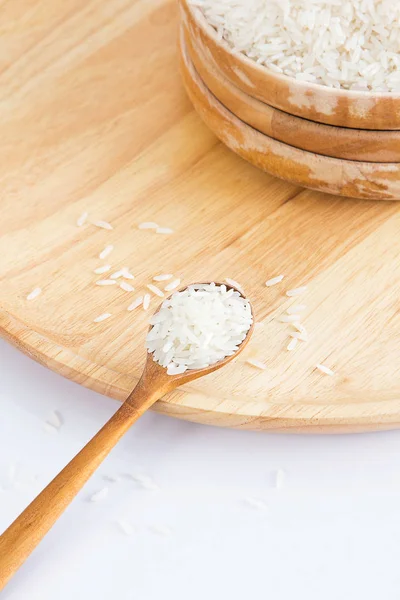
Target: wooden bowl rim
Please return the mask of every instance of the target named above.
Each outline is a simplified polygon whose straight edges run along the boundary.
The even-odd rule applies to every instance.
[[[277,73],[265,66],[263,66],[239,52],[235,52],[226,40],[218,38],[216,31],[209,23],[199,7],[192,6],[188,0],[181,0],[186,6],[196,23],[206,36],[211,37],[216,44],[224,51],[247,67],[262,75],[267,75],[286,85],[296,86],[303,92],[311,92],[325,96],[342,98],[346,98],[351,101],[357,101],[361,99],[373,100],[377,102],[384,100],[400,100],[400,92],[372,92],[340,89],[336,88],[332,88],[324,85],[310,82],[300,81],[286,75]]]
[[[366,182],[371,183],[370,178],[375,172],[396,173],[396,185],[399,181],[400,162],[395,163],[360,161],[332,157],[301,149],[275,139],[259,131],[243,121],[223,105],[220,101],[207,87],[197,72],[193,64],[181,36],[180,41],[180,54],[185,88],[195,108],[207,126],[228,148],[258,168],[298,186],[337,196],[357,199],[381,201],[400,201],[400,184],[398,192],[392,187],[379,190],[379,193],[370,194],[349,192],[348,185],[354,181],[354,177],[351,171],[348,180],[344,180],[344,185],[341,189],[336,182],[332,184],[323,177],[316,177],[316,174],[329,173],[332,166],[338,169],[343,173],[343,167],[354,167]],[[208,119],[198,107],[201,102],[208,103],[213,114],[217,113],[217,121],[226,118],[234,129],[234,135],[231,130],[227,136],[220,133],[223,128],[217,128],[210,124]],[[288,167],[288,159],[297,165],[303,166],[305,159],[307,168],[314,163],[313,181],[305,181],[304,177],[292,177],[292,171]],[[257,142],[256,147],[248,149],[248,144],[245,145],[244,152],[240,151],[237,144],[232,144],[232,139],[239,139],[235,135],[238,131],[243,132]],[[267,152],[276,158],[275,167],[265,166],[265,159]],[[195,88],[199,91],[200,101],[194,100],[195,96],[187,85],[187,78],[191,81]],[[263,162],[252,160],[251,154],[263,157]],[[258,143],[269,145],[268,150],[258,148]],[[285,174],[279,167],[285,162]]]
[[[201,56],[201,50],[196,40],[191,37],[187,24],[182,22],[180,26],[184,44],[195,68],[201,78],[210,91],[225,107],[242,121],[260,132],[276,140],[306,151],[334,158],[359,162],[394,163],[400,162],[400,130],[388,130],[352,128],[315,121],[293,114],[288,113],[251,95],[232,82],[217,64],[213,64]],[[366,145],[378,142],[375,138],[379,136],[379,143],[386,148],[395,141],[399,143],[398,156],[394,159],[386,160],[378,159],[374,160],[352,156],[340,156],[290,143],[289,141],[266,131],[247,120],[234,110],[213,90],[208,81],[199,71],[196,61],[201,62],[203,69],[211,79],[218,79],[220,85],[226,92],[228,96],[236,95],[236,98],[243,108],[256,114],[265,114],[265,120],[272,122],[274,115],[286,120],[289,127],[298,127],[308,140],[310,135],[317,136],[319,141],[326,140],[330,137],[336,141],[341,140],[335,136],[347,135],[347,139],[340,142],[347,144]]]

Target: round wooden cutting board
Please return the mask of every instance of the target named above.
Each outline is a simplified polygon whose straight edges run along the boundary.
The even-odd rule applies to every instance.
[[[185,283],[230,277],[240,282],[253,302],[259,326],[245,355],[222,371],[198,381],[158,403],[155,409],[170,415],[203,423],[241,428],[317,432],[336,432],[395,428],[400,422],[400,204],[347,200],[298,188],[260,172],[223,146],[196,115],[184,92],[178,69],[177,38],[177,6],[173,0],[97,0],[85,3],[75,0],[18,0],[4,4],[2,17],[7,26],[0,37],[1,220],[0,225],[0,327],[5,338],[43,364],[84,385],[122,400],[135,384],[145,359],[144,338],[149,314],[140,309],[128,313],[127,306],[143,292],[153,276],[163,272],[173,273]],[[291,352],[286,351],[291,327],[278,319],[294,301],[284,295],[287,289],[307,284],[309,288],[300,301],[307,305],[303,320],[311,338]],[[115,270],[127,265],[135,275],[135,292],[94,285],[100,277],[92,271],[106,262]],[[171,236],[137,229],[142,221],[154,221],[175,231]],[[90,219],[111,222],[112,231],[75,223],[86,210]],[[264,287],[265,280],[284,273],[284,282],[272,288]],[[251,356],[268,364],[263,372],[245,362]],[[314,369],[321,362],[336,371],[331,378]],[[99,259],[99,254],[110,243],[115,248],[106,260]],[[42,287],[42,294],[30,302],[26,296],[36,287]],[[92,321],[106,311],[113,316],[98,324]],[[159,302],[153,298],[151,312]]]

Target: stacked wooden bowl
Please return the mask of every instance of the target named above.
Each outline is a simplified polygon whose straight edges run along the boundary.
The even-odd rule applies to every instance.
[[[190,6],[186,0],[180,0],[180,48],[184,81],[189,96],[198,112],[205,122],[226,145],[253,164],[276,176],[305,187],[343,196],[384,200],[400,200],[400,95],[393,93],[375,93],[340,90],[296,80],[276,73],[233,51],[225,41],[218,39],[216,32],[207,22],[200,9]]]

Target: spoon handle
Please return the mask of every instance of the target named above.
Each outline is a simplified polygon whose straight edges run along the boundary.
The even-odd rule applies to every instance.
[[[0,537],[0,591],[54,524],[89,478],[119,440],[136,420],[157,400],[162,396],[162,392],[157,390],[148,391],[141,380],[134,390],[124,403],[102,428],[29,505],[17,518]]]

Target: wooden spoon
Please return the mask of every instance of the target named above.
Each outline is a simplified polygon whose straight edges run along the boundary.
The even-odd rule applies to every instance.
[[[111,450],[136,420],[159,399],[176,388],[217,370],[229,363],[241,352],[247,344],[253,331],[253,324],[249,330],[245,339],[235,354],[205,368],[197,370],[189,370],[182,374],[168,375],[167,370],[154,361],[152,355],[148,354],[143,373],[137,385],[122,405],[103,427],[30,504],[0,537],[0,591],[2,589],[49,530]],[[225,285],[229,289],[241,292],[232,286]]]

